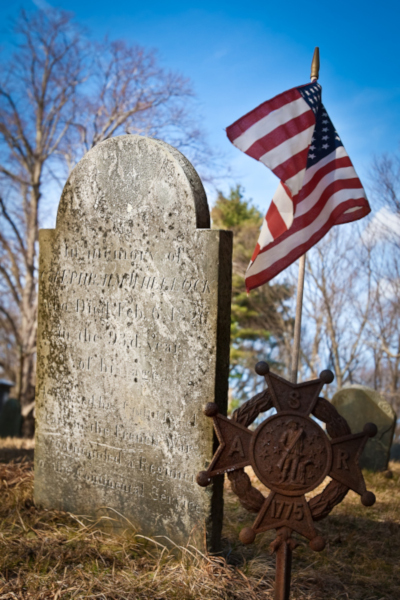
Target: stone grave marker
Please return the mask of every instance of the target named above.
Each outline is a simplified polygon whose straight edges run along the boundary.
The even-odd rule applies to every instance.
[[[66,183],[58,209],[56,229],[40,231],[38,366],[36,397],[35,501],[43,506],[91,516],[107,515],[117,530],[134,527],[145,536],[166,536],[179,545],[189,540],[203,548],[206,529],[209,547],[217,548],[222,522],[222,483],[221,479],[206,497],[194,480],[198,471],[207,467],[213,455],[213,428],[201,411],[206,402],[215,401],[226,412],[229,359],[232,233],[211,229],[208,206],[203,186],[194,168],[182,154],[164,142],[128,134],[100,143],[79,162]]]
[[[396,421],[396,415],[393,409],[383,396],[373,389],[359,384],[354,384],[340,390],[332,397],[332,402],[338,411],[347,421],[353,434],[362,431],[364,422],[374,422],[378,428],[377,436],[368,440],[360,460],[360,467],[375,471],[382,471],[387,469]]]

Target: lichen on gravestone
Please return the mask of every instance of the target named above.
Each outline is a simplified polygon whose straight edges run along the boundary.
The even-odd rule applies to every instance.
[[[232,241],[230,232],[211,230],[206,195],[196,171],[182,154],[163,142],[134,135],[113,138],[99,144],[82,159],[67,180],[59,205],[56,229],[40,231],[38,358],[36,400],[35,501],[40,505],[92,517],[103,517],[103,522],[117,530],[133,527],[145,536],[167,536],[174,544],[185,544],[189,540],[203,548],[206,530],[209,548],[217,548],[222,524],[222,480],[206,496],[195,482],[196,473],[207,466],[213,454],[213,430],[201,410],[206,402],[214,401],[226,412],[228,384]]]

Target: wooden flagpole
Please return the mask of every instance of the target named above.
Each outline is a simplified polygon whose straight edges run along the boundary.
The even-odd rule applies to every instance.
[[[298,369],[298,365],[300,350],[301,326],[302,314],[303,296],[305,272],[305,268],[306,254],[305,254],[299,258],[299,269],[297,289],[296,310],[294,329],[294,335],[292,352],[291,363],[291,373],[290,378],[293,383],[297,383]]]
[[[305,254],[299,258],[299,270],[297,290],[296,309],[293,344],[291,362],[291,371],[290,378],[293,383],[297,383],[298,371],[298,366],[300,350],[301,329],[304,283],[306,254]],[[311,67],[311,81],[316,81],[319,76],[320,61],[319,58],[319,47],[316,47],[314,51]]]

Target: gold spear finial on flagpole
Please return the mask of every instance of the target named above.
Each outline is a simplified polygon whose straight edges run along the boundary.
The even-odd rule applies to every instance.
[[[314,53],[311,66],[311,76],[310,74],[311,81],[318,80],[319,76],[320,62],[319,51],[319,47],[315,47]]]

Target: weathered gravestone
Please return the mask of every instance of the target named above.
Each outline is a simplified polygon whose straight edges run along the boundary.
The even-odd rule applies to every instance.
[[[206,527],[210,546],[218,546],[222,517],[222,481],[206,497],[195,481],[196,473],[207,466],[213,455],[213,428],[201,411],[206,402],[215,401],[226,411],[228,383],[231,275],[231,233],[209,229],[209,211],[203,186],[193,166],[176,150],[163,142],[138,136],[122,136],[100,143],[81,160],[67,181],[59,205],[56,229],[40,231],[39,317],[35,469],[35,501],[41,505],[84,515],[108,514],[117,529],[133,524],[142,535],[167,536],[176,544],[186,543],[192,533],[192,542],[202,546]]]
[[[375,437],[368,440],[360,460],[360,467],[375,471],[381,471],[387,469],[396,421],[396,414],[390,405],[377,391],[365,386],[354,384],[339,390],[333,397],[332,402],[338,411],[347,421],[353,434],[362,431],[364,422],[374,422],[379,431]]]

